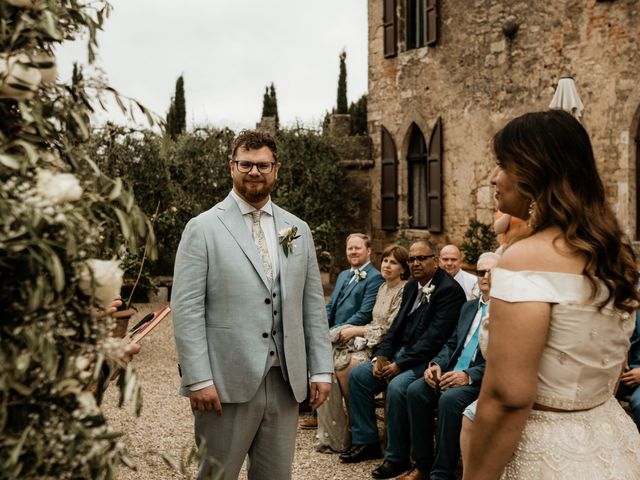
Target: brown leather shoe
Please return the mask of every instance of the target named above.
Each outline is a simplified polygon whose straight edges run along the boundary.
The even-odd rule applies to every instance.
[[[421,471],[420,469],[416,468],[406,474],[398,478],[397,480],[429,480],[429,473],[427,472]]]
[[[315,415],[309,415],[299,421],[299,425],[301,429],[316,429],[318,425],[317,416]]]

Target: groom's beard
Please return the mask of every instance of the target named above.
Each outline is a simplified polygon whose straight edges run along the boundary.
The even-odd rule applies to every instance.
[[[247,202],[252,203],[257,203],[267,198],[270,194],[272,189],[264,183],[256,183],[252,184],[251,188],[247,188],[244,182],[235,185],[238,192]]]

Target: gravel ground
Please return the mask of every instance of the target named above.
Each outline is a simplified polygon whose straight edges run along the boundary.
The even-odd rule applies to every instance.
[[[142,386],[143,406],[140,417],[134,416],[130,404],[118,409],[117,403],[118,391],[112,387],[105,393],[104,410],[113,428],[124,433],[123,441],[137,466],[135,472],[123,466],[119,473],[119,480],[147,480],[195,478],[195,467],[191,468],[187,477],[175,472],[164,463],[161,453],[170,455],[178,459],[184,457],[193,443],[193,422],[188,400],[178,394],[179,380],[177,368],[177,356],[172,331],[171,319],[161,323],[153,333],[142,341],[142,351],[133,359]],[[380,461],[371,461],[348,465],[340,463],[338,456],[319,453],[312,448],[315,430],[298,430],[292,480],[347,480],[370,479],[372,470]],[[131,320],[130,325],[150,311],[160,308],[161,304],[144,304],[137,306],[139,313]],[[246,480],[244,469],[239,478]]]

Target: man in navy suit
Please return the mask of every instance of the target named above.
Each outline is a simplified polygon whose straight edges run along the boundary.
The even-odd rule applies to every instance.
[[[374,362],[361,364],[352,370],[349,377],[349,405],[352,430],[352,448],[340,457],[343,462],[351,463],[381,457],[375,413],[374,396],[387,388],[387,447],[384,461],[372,474],[374,478],[392,478],[409,469],[410,425],[406,396],[407,387],[416,380],[421,378],[429,360],[438,353],[455,328],[461,308],[466,299],[464,291],[457,282],[444,271],[438,268],[437,250],[428,240],[420,240],[411,245],[408,261],[413,278],[404,288],[400,310],[389,330],[375,353]]]
[[[640,431],[640,309],[636,313],[636,326],[631,339],[631,343],[628,354],[628,365],[620,379],[620,383],[617,394],[617,398],[625,398],[629,397],[629,403],[635,423]]]
[[[346,246],[346,255],[351,267],[341,272],[337,279],[335,288],[329,301],[326,306],[329,327],[332,328],[347,324],[360,326],[370,323],[372,319],[372,312],[378,291],[384,280],[380,273],[373,265],[370,260],[371,252],[370,239],[367,235],[360,233],[352,233],[347,237]],[[312,429],[317,427],[318,421],[316,415],[311,415],[300,420],[300,427],[304,429]]]
[[[460,452],[459,439],[464,409],[478,397],[485,366],[485,361],[478,347],[478,337],[481,325],[487,315],[490,286],[490,270],[497,265],[499,258],[497,254],[488,252],[481,255],[477,263],[478,286],[481,293],[481,298],[467,301],[462,307],[456,329],[441,350],[431,361],[423,376],[410,385],[407,391],[407,399],[412,426],[411,431],[412,456],[418,467],[401,478],[401,480],[454,480]],[[434,411],[438,408],[437,452],[433,458],[434,418]]]
[[[370,260],[371,253],[370,240],[368,236],[360,233],[352,233],[347,237],[346,246],[346,255],[351,267],[341,272],[336,280],[336,286],[326,307],[327,314],[330,328],[345,324],[358,325],[364,325],[371,322],[373,308],[379,288],[384,281],[380,273],[372,264]]]

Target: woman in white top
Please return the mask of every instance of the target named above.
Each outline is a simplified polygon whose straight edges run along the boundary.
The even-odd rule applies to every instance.
[[[640,300],[634,288],[638,280],[632,249],[622,241],[622,232],[605,198],[605,192],[595,164],[589,137],[581,124],[565,111],[529,113],[510,121],[494,138],[493,145],[498,164],[491,178],[499,210],[529,221],[530,234],[507,248],[492,275],[491,303],[487,333],[482,334],[481,347],[486,353],[486,368],[474,423],[465,423],[470,435],[464,466],[464,480],[507,479],[640,479],[640,434],[613,397],[617,380],[625,364],[626,349],[634,326],[632,313]]]

